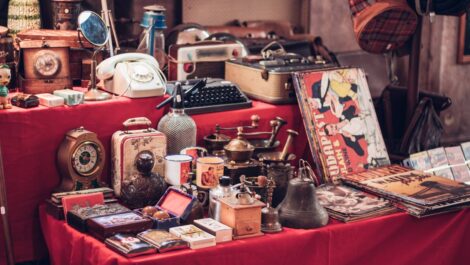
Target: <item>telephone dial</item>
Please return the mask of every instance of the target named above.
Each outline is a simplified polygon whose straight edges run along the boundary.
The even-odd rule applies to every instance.
[[[96,71],[97,78],[103,81],[104,85],[103,89],[114,94],[131,98],[140,98],[145,97],[160,96],[164,95],[166,87],[166,78],[160,69],[157,61],[154,57],[147,54],[137,53],[126,53],[111,57],[105,60],[98,65]]]

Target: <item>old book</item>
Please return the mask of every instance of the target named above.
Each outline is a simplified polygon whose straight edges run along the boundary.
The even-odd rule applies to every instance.
[[[354,221],[377,216],[383,215],[397,211],[396,207],[389,201],[344,185],[336,185],[326,184],[317,188],[316,193],[318,199],[321,205],[325,207],[331,217],[345,222]]]
[[[184,225],[186,226],[173,227],[168,230],[174,235],[179,237],[188,243],[191,249],[196,249],[208,247],[216,245],[216,237],[204,231],[193,225]]]
[[[369,168],[390,164],[389,158],[377,119],[364,71],[357,68],[347,68],[326,71],[302,72],[293,74],[294,84],[298,101],[310,146],[311,151],[318,169],[323,169],[319,172],[326,182],[337,182],[339,176],[351,173],[363,171]]]
[[[133,257],[141,255],[157,253],[155,247],[133,235],[134,234],[120,234],[120,233],[105,239],[105,245],[110,248],[123,255],[127,257]]]
[[[432,149],[427,151],[428,154],[430,159],[430,162],[433,168],[436,168],[433,172],[435,175],[445,177],[449,179],[454,179],[451,169],[449,168],[449,164],[445,151],[443,147],[439,147],[439,148]]]
[[[451,166],[454,178],[454,180],[461,182],[470,182],[470,173],[469,169],[465,163],[465,159],[464,154],[460,146],[455,146],[453,147],[446,147],[445,149],[448,161]]]

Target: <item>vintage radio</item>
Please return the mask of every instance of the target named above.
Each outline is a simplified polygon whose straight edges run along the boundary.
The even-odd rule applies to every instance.
[[[127,190],[127,186],[131,184],[131,180],[133,176],[140,175],[138,167],[135,164],[140,154],[147,153],[153,157],[154,164],[151,172],[159,173],[160,177],[164,175],[164,158],[166,154],[167,143],[166,136],[162,133],[156,130],[151,127],[151,121],[144,117],[134,118],[126,120],[123,124],[125,129],[115,132],[112,137],[111,148],[112,171],[113,177],[112,181],[114,190],[117,197],[121,197],[123,190]],[[143,126],[147,126],[147,129],[133,130],[128,129],[133,126]]]
[[[114,235],[118,233],[138,233],[151,228],[152,226],[152,220],[137,214],[133,212],[126,212],[128,213],[123,213],[92,218],[87,220],[87,224],[88,232],[93,236],[100,240],[104,241],[104,239]]]
[[[31,40],[43,40],[47,41],[58,40],[65,42],[70,49],[69,57],[70,73],[70,77],[75,85],[80,85],[82,78],[82,71],[89,72],[89,69],[83,69],[88,66],[82,62],[91,58],[92,54],[93,45],[86,40],[82,35],[75,30],[58,30],[36,29],[20,31],[17,35],[20,41]],[[99,63],[104,58],[103,53],[97,53],[97,62]],[[87,80],[90,75],[86,75]]]
[[[292,103],[296,101],[295,91],[292,83],[291,74],[294,72],[310,70],[322,70],[336,67],[336,64],[328,63],[322,60],[317,60],[311,57],[305,57],[295,54],[288,53],[284,51],[280,54],[274,51],[263,58],[257,58],[253,60],[247,59],[239,59],[227,61],[225,67],[225,79],[238,84],[242,90],[250,97],[262,101],[274,104],[281,104]]]
[[[173,45],[170,46],[169,51],[170,56],[175,59],[169,63],[169,71],[168,69],[169,80],[184,80],[207,77],[220,78],[224,78],[224,62],[230,59],[241,58],[243,50],[243,46],[241,44],[233,42],[206,41],[191,44]]]
[[[31,41],[20,41],[20,52],[21,60],[19,70],[19,87],[26,93],[34,94],[41,93],[50,93],[57,89],[72,88],[72,82],[70,76],[69,53],[69,48],[66,42],[62,41],[57,41],[33,40]]]

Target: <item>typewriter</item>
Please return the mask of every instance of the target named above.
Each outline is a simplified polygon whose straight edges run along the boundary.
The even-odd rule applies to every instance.
[[[236,84],[222,79],[214,78],[208,78],[204,79],[195,79],[180,81],[184,92],[184,100],[185,112],[189,114],[199,114],[204,113],[225,111],[238,109],[249,108],[252,106],[252,102],[240,89]],[[167,92],[170,96],[174,93],[175,81],[167,82]]]

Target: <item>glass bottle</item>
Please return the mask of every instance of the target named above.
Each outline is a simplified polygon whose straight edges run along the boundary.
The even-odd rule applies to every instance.
[[[165,7],[158,5],[154,5],[150,6],[144,7],[145,11],[140,25],[144,28],[144,29],[140,37],[140,42],[137,51],[149,54],[155,57],[157,60],[161,69],[165,66],[166,59],[165,48],[165,38],[164,31],[167,27],[166,26]]]
[[[190,116],[185,113],[184,109],[183,94],[182,87],[180,82],[176,82],[175,86],[175,90],[173,98],[173,105],[167,114],[161,118],[158,124],[157,130],[165,134],[167,138],[167,155],[178,154],[184,148],[196,146],[196,134],[197,130],[195,122]]]
[[[226,176],[222,176],[219,180],[219,185],[216,187],[211,189],[209,193],[209,213],[208,211],[209,217],[210,217],[218,221],[220,221],[220,203],[219,199],[228,197],[232,196],[232,189],[230,184],[231,180],[230,177]]]

